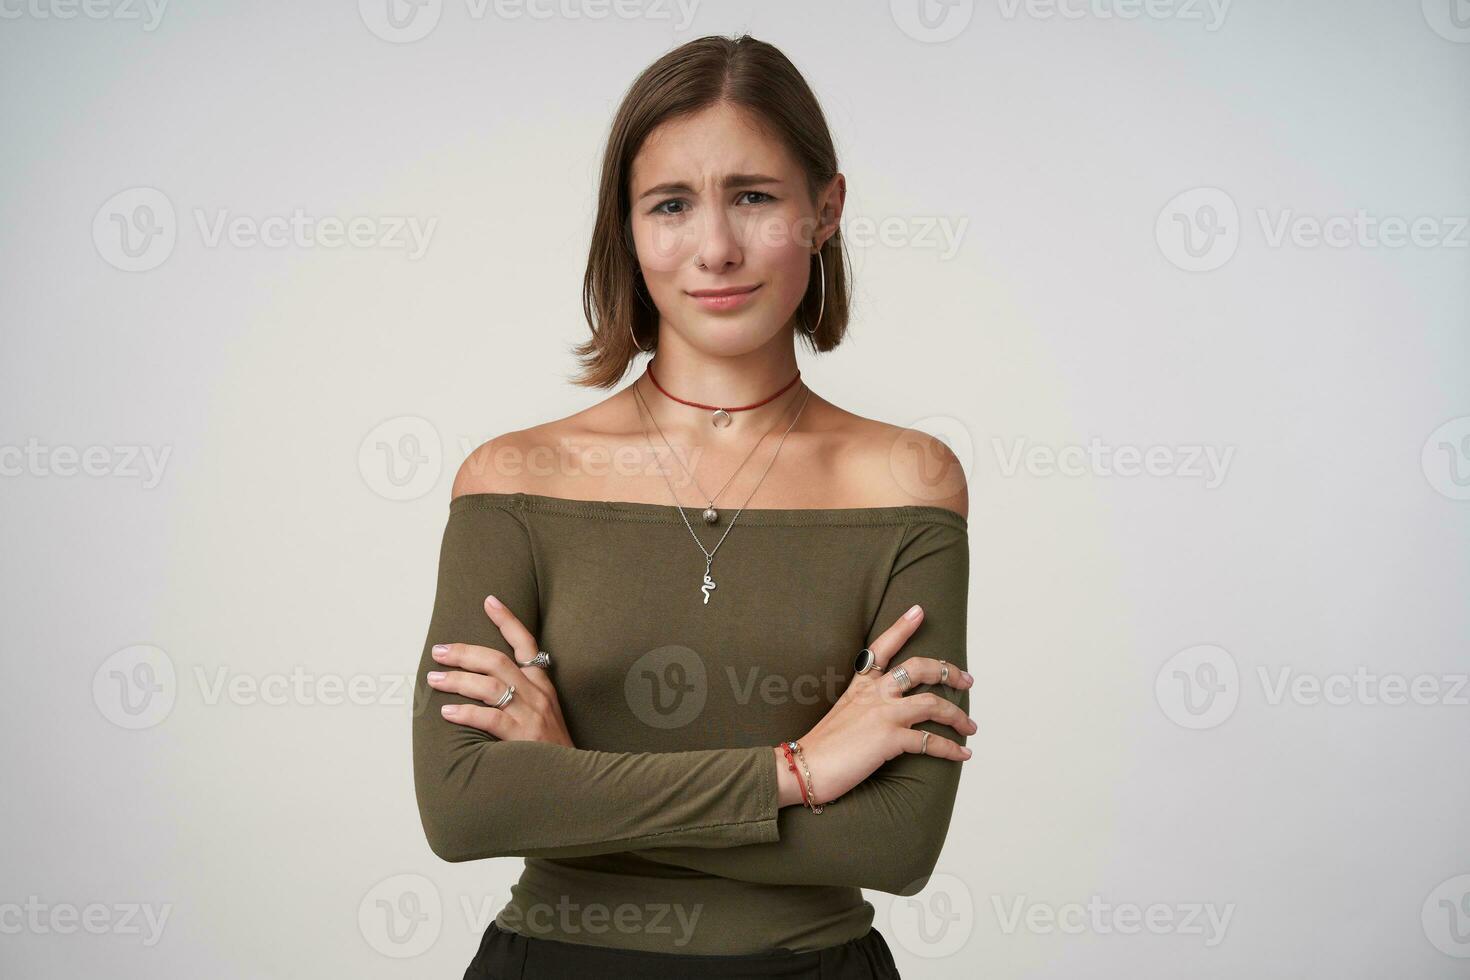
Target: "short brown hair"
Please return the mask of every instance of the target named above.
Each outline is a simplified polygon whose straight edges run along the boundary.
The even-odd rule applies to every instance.
[[[827,123],[813,92],[790,60],[775,46],[743,34],[741,37],[704,36],[669,51],[642,72],[627,91],[613,120],[603,158],[597,212],[584,279],[583,306],[592,337],[572,349],[581,362],[581,373],[571,380],[582,386],[610,388],[621,379],[638,352],[632,334],[644,345],[656,342],[657,311],[643,282],[632,237],[628,182],[633,161],[649,133],[665,121],[721,104],[737,105],[753,112],[786,147],[805,172],[810,200],[838,172],[835,148]],[[798,321],[809,327],[823,310],[815,332],[799,331],[817,353],[835,348],[845,335],[849,313],[849,272],[839,228],[821,247],[826,283],[814,274],[798,307]]]

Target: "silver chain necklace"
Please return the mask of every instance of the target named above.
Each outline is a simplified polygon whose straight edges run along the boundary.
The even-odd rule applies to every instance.
[[[779,453],[784,440],[797,422],[811,389],[804,387],[802,399],[790,424],[782,435],[772,456],[756,485],[732,518],[713,550],[707,550],[694,531],[683,508],[678,502],[677,495],[663,468],[659,466],[659,471],[669,488],[681,517],[695,542],[706,558],[706,566],[700,590],[703,596],[703,604],[708,605],[711,591],[717,586],[711,576],[712,559],[739,517],[768,473]],[[656,454],[645,423],[643,430],[650,451]],[[640,424],[642,424],[642,415],[640,411]],[[640,406],[643,401],[639,395]]]
[[[739,464],[714,495],[707,494],[693,472],[684,463],[680,455],[676,452],[659,425],[651,408],[642,397],[636,382],[631,387],[635,396],[641,403],[670,453],[699,491],[702,497],[708,501],[707,505],[701,515],[706,524],[713,525],[717,523],[720,515],[715,506],[715,500],[729,485],[779,422],[779,414],[765,432],[755,442]]]

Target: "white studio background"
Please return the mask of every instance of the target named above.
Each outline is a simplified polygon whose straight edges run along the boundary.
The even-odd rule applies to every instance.
[[[0,1],[0,563],[5,803],[0,838],[0,974],[9,977],[459,977],[520,868],[516,859],[446,865],[424,843],[412,790],[407,690],[424,638],[452,473],[474,445],[605,397],[569,384],[598,161],[613,108],[638,71],[670,47],[705,34],[751,33],[786,50],[823,100],[849,183],[846,230],[856,272],[855,324],[837,353],[801,361],[808,382],[845,408],[941,435],[965,461],[971,485],[973,712],[980,723],[946,851],[929,889],[913,899],[869,893],[906,978],[1450,978],[1470,970],[1470,689],[1470,276],[1470,7],[1460,0],[998,0],[946,3],[391,0],[321,2]],[[296,216],[306,233],[270,244],[253,238]],[[326,228],[355,219],[358,243],[330,247]]]

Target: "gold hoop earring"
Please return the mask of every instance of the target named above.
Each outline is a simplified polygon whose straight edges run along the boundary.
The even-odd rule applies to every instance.
[[[646,348],[639,344],[634,333],[632,320],[630,318],[629,325],[629,333],[635,347],[641,352],[647,353],[652,351],[656,345],[651,345]]]
[[[817,331],[824,313],[826,288],[825,283],[825,265],[820,246],[816,253],[819,263],[819,277],[821,284],[821,301],[819,307],[819,313],[815,324],[810,329],[802,328],[809,334],[813,334]]]
[[[653,350],[655,345],[645,348],[640,345],[633,330],[633,320],[629,319],[629,333],[635,347],[641,352],[647,353]],[[635,270],[635,276],[641,282],[643,278],[641,268]],[[641,294],[637,298],[646,306],[650,306]],[[635,294],[639,292],[636,282],[634,288]]]

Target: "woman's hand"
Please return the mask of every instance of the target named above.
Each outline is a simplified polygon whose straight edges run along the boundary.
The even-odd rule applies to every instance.
[[[485,600],[485,611],[513,649],[513,654],[482,646],[459,643],[438,644],[433,648],[432,657],[447,670],[428,672],[428,684],[436,690],[455,693],[482,703],[444,706],[442,715],[450,721],[484,731],[504,740],[541,741],[573,747],[554,687],[545,668],[522,666],[539,652],[537,640],[509,610],[491,595]],[[503,709],[492,708],[512,683],[516,688],[514,697]]]
[[[915,617],[903,616],[869,645],[878,667],[854,676],[839,699],[813,730],[799,740],[808,767],[817,803],[825,803],[841,796],[867,778],[885,762],[904,752],[921,752],[925,733],[910,727],[922,721],[936,721],[966,735],[975,733],[979,726],[955,704],[932,692],[907,695],[885,668],[924,619],[920,608]],[[941,662],[930,657],[911,657],[902,663],[910,678],[909,687],[941,683]],[[952,739],[931,733],[927,741],[927,755],[960,761],[970,758],[970,751]],[[781,755],[778,759],[783,803],[802,801],[796,778]],[[957,689],[973,687],[973,679],[951,663],[944,684]]]

